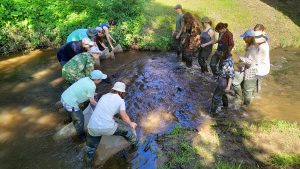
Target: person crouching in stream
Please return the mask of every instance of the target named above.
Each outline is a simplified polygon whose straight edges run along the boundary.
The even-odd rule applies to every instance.
[[[85,160],[85,164],[89,167],[91,167],[93,163],[94,159],[95,152],[101,139],[102,135],[114,135],[123,136],[127,140],[133,145],[136,146],[138,142],[135,132],[133,131],[137,126],[136,122],[131,121],[129,117],[126,112],[124,97],[126,85],[121,82],[116,82],[113,87],[110,93],[103,95],[98,102],[94,111],[90,119],[87,127],[88,129],[86,144]],[[119,114],[121,118],[127,125],[123,124],[124,123],[119,123],[114,120],[114,115]]]
[[[220,69],[218,77],[217,86],[215,90],[212,98],[211,113],[212,114],[217,114],[220,107],[221,109],[222,103],[224,107],[228,107],[228,99],[226,95],[226,93],[230,92],[230,88],[234,77],[234,64],[233,59],[230,53],[230,51],[227,45],[223,44],[219,49],[220,53],[219,57],[220,59],[220,65],[219,67]]]
[[[107,78],[107,75],[103,74],[100,70],[95,70],[91,72],[90,77],[85,77],[79,80],[73,84],[62,93],[61,97],[61,101],[65,110],[69,112],[68,113],[71,118],[77,133],[80,139],[82,140],[85,138],[84,125],[84,116],[82,111],[79,107],[79,103],[83,103],[89,100],[91,104],[95,106],[97,102],[96,102],[94,98],[97,84],[101,83],[102,80]]]
[[[89,52],[86,52],[75,55],[72,59],[65,64],[62,69],[62,76],[66,83],[71,84],[84,77],[86,77],[90,75],[90,74],[94,69],[94,64],[98,62],[99,60],[99,56],[101,52],[98,48],[97,46],[94,46],[90,48]]]
[[[201,31],[200,29],[200,25],[194,18],[191,13],[187,12],[188,13],[185,13],[183,17],[184,19],[184,23],[186,30],[186,36],[184,40],[184,44],[183,46],[184,50],[183,54],[183,58],[182,60],[186,62],[186,66],[189,67],[193,66],[192,65],[193,57],[196,56],[198,50],[200,46],[200,35]]]

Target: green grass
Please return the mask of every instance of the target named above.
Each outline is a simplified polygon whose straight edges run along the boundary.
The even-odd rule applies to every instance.
[[[255,122],[251,127],[257,128],[267,132],[271,132],[276,131],[282,132],[290,134],[296,134],[300,136],[300,128],[299,124],[295,122],[293,123],[281,120],[260,120],[262,121]]]
[[[293,168],[300,168],[300,154],[278,154],[271,156],[271,157],[268,162],[269,164],[269,165],[282,168],[292,167]]]

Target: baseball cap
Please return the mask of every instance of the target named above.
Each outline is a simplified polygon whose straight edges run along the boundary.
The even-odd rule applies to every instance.
[[[177,4],[174,8],[175,9],[182,9],[182,5],[181,4]]]
[[[100,70],[95,70],[93,71],[92,71],[90,75],[91,75],[91,79],[94,80],[106,79],[107,77],[107,75],[102,73]]]
[[[253,29],[250,29],[246,31],[241,35],[240,36],[241,38],[250,37],[248,36],[252,37],[255,37],[255,34]]]

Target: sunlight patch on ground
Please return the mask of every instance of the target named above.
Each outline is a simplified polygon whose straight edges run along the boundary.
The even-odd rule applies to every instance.
[[[141,121],[141,125],[147,134],[148,133],[158,133],[165,129],[169,123],[170,122],[174,120],[174,116],[173,115],[162,108],[159,108],[155,110],[148,113],[146,117],[142,117]]]
[[[63,82],[63,78],[62,77],[58,77],[60,78],[57,78],[51,81],[50,84],[52,87],[55,87],[59,85]]]

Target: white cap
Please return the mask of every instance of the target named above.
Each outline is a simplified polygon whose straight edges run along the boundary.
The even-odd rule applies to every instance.
[[[82,44],[85,45],[93,46],[94,44],[95,43],[88,38],[83,38],[82,40]]]
[[[102,53],[97,46],[94,46],[89,49],[89,53]]]
[[[106,79],[107,77],[107,75],[102,73],[100,70],[95,70],[91,72],[91,79],[93,80]]]
[[[125,89],[126,89],[126,85],[124,83],[120,82],[116,82],[113,87],[112,89],[116,91],[122,92],[126,92]]]

